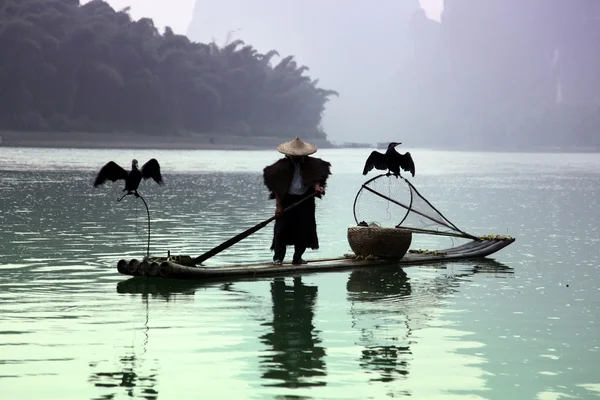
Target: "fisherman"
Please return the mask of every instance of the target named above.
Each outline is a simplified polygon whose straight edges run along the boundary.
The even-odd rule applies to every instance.
[[[302,257],[307,247],[315,250],[319,248],[315,215],[315,197],[323,197],[327,179],[330,174],[330,163],[319,158],[309,156],[317,151],[316,146],[297,138],[281,144],[276,149],[286,156],[263,169],[263,177],[264,183],[270,192],[269,198],[276,200],[275,215],[280,215],[284,209],[308,196],[315,195],[282,215],[275,220],[274,233],[271,248],[274,252],[273,265],[281,265],[285,257],[287,245],[294,245],[294,253],[291,264],[299,265],[308,263]]]

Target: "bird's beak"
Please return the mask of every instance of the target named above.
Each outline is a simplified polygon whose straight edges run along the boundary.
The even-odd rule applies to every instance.
[[[398,142],[394,145],[397,146],[403,144],[400,142]]]

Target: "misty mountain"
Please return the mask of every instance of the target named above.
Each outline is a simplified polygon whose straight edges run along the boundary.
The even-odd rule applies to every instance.
[[[264,53],[275,48],[282,57],[293,55],[299,64],[309,66],[311,76],[318,78],[321,86],[338,91],[341,97],[332,99],[328,104],[323,119],[323,125],[329,139],[336,141],[362,141],[373,142],[378,139],[385,140],[397,136],[398,130],[395,126],[396,115],[387,111],[384,106],[393,104],[399,95],[390,89],[390,83],[397,81],[400,69],[411,58],[412,44],[409,34],[409,24],[415,12],[420,9],[418,0],[363,2],[350,2],[307,0],[299,8],[296,3],[268,0],[225,0],[217,1],[197,0],[188,35],[191,39],[207,43],[214,39],[219,45],[229,40],[240,39]]]
[[[400,129],[420,132],[424,142],[485,148],[558,146],[565,147],[600,145],[600,104],[600,52],[597,45],[600,38],[600,2],[589,0],[527,0],[480,0],[476,2],[461,0],[446,0],[440,25],[422,18],[414,19],[412,28],[414,44],[418,52],[404,70],[406,79],[397,87],[397,92],[409,94],[402,103],[403,116],[410,116],[399,123]]]
[[[485,148],[579,147],[600,146],[600,51],[597,45],[600,35],[600,2],[593,0],[477,0],[446,0],[441,22],[429,20],[416,1],[387,1],[346,4],[310,0],[305,7],[295,8],[284,2],[227,0],[219,3],[198,0],[189,33],[194,39],[225,41],[228,34],[246,40],[263,51],[274,48],[282,54],[293,54],[299,62],[310,67],[311,73],[327,87],[338,91],[341,97],[328,103],[323,125],[331,140],[366,142],[400,140],[409,146],[425,146]]]

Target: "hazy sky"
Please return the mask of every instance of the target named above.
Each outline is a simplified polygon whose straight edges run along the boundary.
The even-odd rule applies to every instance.
[[[443,0],[419,0],[422,8],[426,11],[427,16],[432,19],[439,21],[443,10]]]
[[[143,17],[149,17],[153,19],[156,25],[161,31],[166,26],[170,26],[177,34],[185,34],[190,23],[191,22],[195,0],[109,0],[107,1],[114,9],[119,10],[128,6],[131,7],[130,15],[136,20]],[[443,7],[443,0],[420,0],[421,5],[426,11],[429,17],[438,20]],[[85,3],[90,0],[82,0],[81,3]]]

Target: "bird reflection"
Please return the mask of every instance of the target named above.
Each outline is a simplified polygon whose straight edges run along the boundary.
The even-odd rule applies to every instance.
[[[390,267],[362,269],[353,271],[350,275],[347,284],[347,289],[351,303],[373,303],[361,311],[359,306],[353,308],[352,314],[357,324],[362,324],[371,319],[372,326],[361,329],[360,343],[363,347],[359,363],[361,367],[375,374],[370,380],[375,381],[387,382],[395,380],[399,376],[404,376],[408,374],[408,362],[411,356],[407,337],[411,331],[398,323],[398,316],[389,312],[394,305],[401,302],[403,297],[411,295],[411,285],[405,271],[395,266]],[[385,305],[377,309],[373,309],[373,305],[379,301]],[[398,333],[405,331],[404,337],[398,337]],[[390,320],[385,320],[392,316]]]
[[[99,372],[92,374],[89,381],[99,388],[125,388],[125,393],[130,397],[140,398],[150,400],[158,399],[158,392],[155,388],[156,382],[156,371],[146,376],[139,375],[135,372],[137,368],[136,362],[137,358],[133,353],[122,356],[119,360],[122,366],[122,370],[115,372]],[[114,392],[97,397],[95,399],[112,399],[116,397]],[[95,367],[94,362],[89,366]],[[135,390],[139,387],[139,393]]]
[[[317,379],[326,375],[324,358],[325,350],[320,344],[319,331],[314,329],[313,320],[313,308],[315,304],[318,290],[316,286],[308,286],[303,284],[300,277],[294,277],[292,285],[288,285],[283,278],[276,278],[271,284],[271,293],[273,304],[273,321],[265,324],[272,327],[272,331],[260,337],[261,342],[272,348],[274,353],[262,357],[261,366],[267,370],[263,373],[263,377],[274,382],[264,386],[275,386],[292,388],[318,386],[325,386],[325,381]]]
[[[117,388],[123,388],[128,397],[150,400],[158,399],[158,392],[156,388],[158,372],[156,368],[150,368],[150,374],[144,375],[139,372],[145,369],[143,365],[148,340],[148,329],[149,312],[147,298],[146,296],[146,316],[144,333],[145,337],[141,355],[137,354],[134,346],[127,346],[128,352],[119,358],[120,367],[118,371],[111,372],[107,371],[97,372],[92,373],[88,381],[101,390],[113,392],[96,397],[97,400],[106,399],[112,399],[118,396]],[[94,369],[100,369],[97,362],[92,362],[88,365]]]

